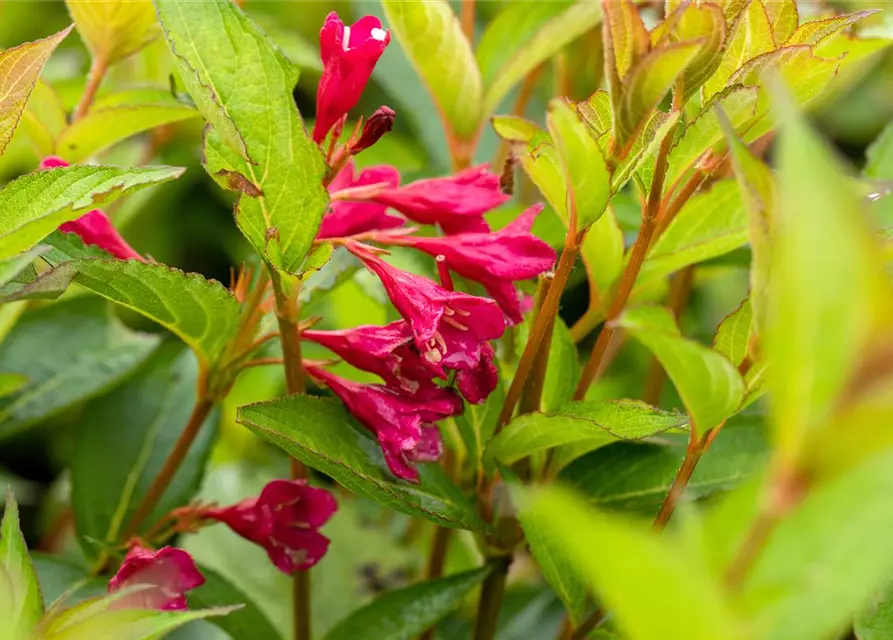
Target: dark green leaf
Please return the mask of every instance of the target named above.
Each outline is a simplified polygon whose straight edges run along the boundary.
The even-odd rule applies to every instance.
[[[748,354],[753,327],[753,312],[749,298],[743,301],[736,310],[724,318],[718,328],[713,345],[714,350],[727,358],[733,365],[738,366],[744,361]]]
[[[854,634],[857,640],[893,640],[893,586],[889,585],[877,594],[867,609],[857,616],[854,622]]]
[[[158,337],[132,332],[111,316],[108,306],[102,301],[91,297],[79,297],[28,313],[21,318],[0,346],[0,371],[21,374],[28,377],[28,383],[18,394],[0,399],[0,437],[8,436],[103,392],[128,375],[146,359],[158,343]]]
[[[164,464],[188,421],[194,404],[198,378],[198,366],[194,355],[176,342],[163,344],[127,382],[113,392],[90,403],[85,409],[77,439],[72,469],[72,501],[77,531],[86,552],[93,556],[120,541],[119,537]],[[205,424],[153,512],[145,521],[145,527],[151,526],[172,509],[186,504],[197,492],[214,436],[212,417]]]
[[[447,614],[457,608],[469,591],[481,582],[489,572],[489,568],[483,568],[419,584],[385,594],[370,604],[351,614],[325,636],[325,640],[411,640],[436,623]]]
[[[416,485],[398,481],[387,468],[379,447],[366,430],[354,425],[341,404],[330,400],[306,396],[290,396],[275,401],[240,407],[237,420],[306,464],[330,476],[345,487],[399,511],[427,518],[444,526],[482,531],[486,526],[471,503],[446,476],[439,465],[420,465],[420,484]]]
[[[206,581],[201,587],[188,593],[189,606],[193,609],[207,609],[226,606],[243,605],[241,609],[221,617],[213,617],[208,621],[228,633],[231,638],[241,640],[281,640],[282,637],[265,615],[242,591],[215,572],[200,566],[200,570]]]
[[[45,606],[48,608],[60,598],[65,597],[64,602],[67,607],[73,606],[90,598],[107,595],[108,589],[107,579],[92,577],[88,568],[80,566],[59,557],[38,552],[31,555],[38,579]]]

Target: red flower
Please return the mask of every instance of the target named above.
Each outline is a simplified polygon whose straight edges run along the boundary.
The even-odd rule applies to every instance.
[[[366,325],[344,330],[334,331],[309,330],[302,332],[303,337],[325,347],[353,366],[380,376],[390,387],[416,393],[425,383],[430,383],[434,373],[425,365],[413,343],[413,336],[406,321],[400,320],[385,326]]]
[[[536,216],[543,210],[543,205],[537,204],[524,211],[517,219],[500,231],[493,233],[464,233],[446,237],[432,237],[408,236],[395,239],[395,243],[413,247],[433,256],[444,255],[448,268],[471,280],[481,283],[501,307],[513,324],[521,322],[521,305],[517,292],[511,282],[533,278],[553,268],[556,258],[555,250],[530,232]]]
[[[369,201],[352,201],[336,200],[331,203],[329,212],[324,216],[317,238],[322,239],[355,235],[366,231],[390,229],[404,225],[405,220],[401,217],[387,213],[387,206]],[[384,183],[393,188],[399,184],[399,173],[392,167],[385,165],[367,168],[356,177],[354,164],[351,160],[334,178],[327,189],[331,193],[354,187]]]
[[[382,385],[369,385],[352,382],[339,377],[322,368],[311,365],[306,368],[311,376],[324,383],[342,400],[351,414],[365,427],[374,433],[382,449],[388,467],[396,476],[411,482],[418,482],[419,476],[414,463],[436,461],[442,453],[443,447],[439,430],[433,423],[441,419],[461,413],[463,408],[461,399],[452,390],[435,386],[425,387],[418,393],[412,396],[407,396]]]
[[[495,368],[491,368],[492,350],[487,342],[501,336],[505,329],[505,320],[498,306],[492,300],[444,289],[428,279],[392,267],[353,241],[346,246],[364,261],[366,265],[378,275],[396,309],[409,324],[417,347],[426,365],[442,377],[446,376],[445,369],[469,372],[461,377],[467,382],[459,387],[469,401],[478,402],[486,398],[495,386]],[[472,379],[493,384],[469,394]],[[493,375],[485,375],[484,368]]]
[[[355,143],[350,146],[350,154],[355,155],[368,148],[374,145],[380,138],[393,129],[396,114],[392,108],[383,105],[376,110],[365,123],[360,137]]]
[[[166,547],[155,551],[136,545],[130,549],[118,571],[109,581],[108,590],[111,594],[123,589],[138,587],[115,601],[112,607],[116,609],[154,609],[166,611],[187,610],[187,602],[184,593],[202,585],[205,581],[190,554],[179,548]]]
[[[380,20],[373,16],[365,16],[348,28],[340,19],[336,12],[331,12],[327,17],[320,33],[320,47],[323,70],[317,93],[317,110],[313,138],[316,143],[322,142],[335,123],[356,105],[375,66],[390,41],[390,33],[383,29]]]
[[[304,480],[274,480],[267,484],[258,497],[250,498],[229,507],[205,511],[205,517],[225,523],[239,535],[263,547],[274,565],[282,572],[289,574],[312,567],[325,555],[330,541],[317,530],[330,519],[337,509],[337,504],[333,496],[326,490],[308,486]]]
[[[488,171],[488,165],[481,165],[448,177],[420,180],[399,188],[384,190],[372,197],[377,201],[396,209],[412,220],[425,224],[439,224],[447,234],[466,232],[488,232],[489,228],[482,215],[506,202],[511,198],[500,190],[500,177]]]
[[[60,225],[59,230],[66,233],[73,233],[81,237],[86,244],[96,246],[120,259],[143,259],[120,235],[106,215],[100,210],[92,210],[76,220]],[[55,156],[49,156],[41,162],[40,169],[47,169],[70,166],[67,162]]]

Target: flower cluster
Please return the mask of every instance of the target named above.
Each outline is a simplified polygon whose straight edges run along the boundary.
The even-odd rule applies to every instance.
[[[303,338],[324,346],[351,365],[379,376],[384,384],[361,384],[345,380],[317,365],[308,365],[308,374],[339,397],[357,420],[376,435],[389,468],[397,477],[416,483],[420,475],[414,463],[438,460],[443,447],[436,421],[462,413],[464,399],[472,403],[483,402],[499,382],[492,341],[502,336],[507,326],[521,322],[524,303],[514,283],[533,278],[553,268],[556,252],[530,232],[541,205],[532,206],[508,227],[494,233],[483,216],[511,199],[500,188],[500,179],[485,165],[467,169],[452,176],[420,180],[400,186],[400,174],[391,166],[376,166],[357,172],[351,157],[374,142],[393,125],[394,112],[384,106],[370,118],[362,134],[335,148],[348,110],[355,106],[374,66],[390,39],[374,17],[365,17],[349,28],[331,13],[320,35],[324,71],[317,98],[316,142],[322,144],[331,131],[327,157],[333,175],[327,185],[332,202],[316,238],[344,246],[378,277],[402,320],[383,326],[362,326],[340,331],[304,330]],[[382,246],[406,246],[428,254],[437,260],[441,283],[396,268],[381,258]],[[454,290],[451,271],[481,285],[490,297],[483,297]],[[406,221],[439,227],[445,236],[419,235]]]

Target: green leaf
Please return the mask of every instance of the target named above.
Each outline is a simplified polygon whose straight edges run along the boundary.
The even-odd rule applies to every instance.
[[[87,115],[76,120],[63,131],[56,144],[56,153],[71,163],[81,162],[111,146],[134,135],[165,125],[200,116],[195,109],[178,101],[167,91],[152,89],[139,89],[110,95],[94,103]]]
[[[326,634],[325,640],[411,640],[435,624],[449,613],[459,607],[466,595],[488,575],[490,568],[482,568],[418,584],[385,594],[366,606],[351,614]]]
[[[628,74],[648,52],[650,48],[649,36],[638,9],[631,0],[602,0],[602,6],[607,24],[607,33],[610,37],[609,47],[617,74],[620,80],[625,80]]]
[[[275,401],[239,407],[238,421],[306,464],[332,477],[342,486],[399,511],[426,518],[444,526],[482,531],[488,529],[470,502],[455,485],[450,482],[439,465],[420,465],[420,485],[398,482],[387,468],[378,445],[366,430],[353,425],[342,405],[330,400],[301,395],[286,397]]]
[[[835,16],[830,18],[803,23],[795,31],[785,44],[790,45],[804,44],[809,45],[817,45],[827,38],[857,22],[880,11],[879,8]]]
[[[121,541],[119,537],[162,468],[189,419],[196,397],[198,366],[194,355],[177,343],[171,342],[161,346],[152,357],[118,389],[86,405],[78,434],[71,471],[72,499],[76,528],[85,552],[92,557]],[[198,489],[214,436],[213,417],[208,419],[151,515],[146,519],[145,528],[173,509],[188,503]]]
[[[893,179],[893,123],[887,125],[881,133],[872,143],[866,151],[866,163],[863,172],[863,176],[870,179],[885,180]]]
[[[577,113],[565,100],[559,98],[550,101],[546,117],[548,128],[557,149],[566,179],[568,220],[576,220],[575,231],[580,232],[599,219],[604,212],[611,192],[610,173],[599,145]]]
[[[728,180],[716,183],[709,191],[700,193],[686,202],[670,224],[648,252],[640,277],[640,283],[653,281],[686,267],[722,255],[746,244],[748,239],[748,220],[740,192],[734,181]]]
[[[35,85],[22,116],[21,123],[24,131],[40,157],[54,154],[56,140],[63,130],[68,126],[66,109],[59,96],[53,88],[46,82],[39,80]]]
[[[889,447],[882,453],[878,452],[860,465],[812,489],[799,507],[778,523],[753,565],[736,599],[736,608],[749,622],[754,636],[771,640],[807,640],[836,636],[888,581],[893,567],[893,542],[888,534],[893,522],[893,511],[887,498],[893,490],[893,459]],[[729,531],[709,527],[705,533],[705,539],[726,535]]]
[[[724,597],[722,589],[699,557],[692,555],[687,546],[652,532],[649,523],[630,521],[591,510],[579,498],[555,487],[535,492],[529,508],[529,518],[538,525],[540,531],[570,556],[573,567],[599,595],[602,603],[616,618],[616,622],[625,640],[666,640],[670,638],[685,638],[689,640],[743,640],[746,636]]]
[[[5,260],[0,261],[0,286],[4,286],[14,279],[28,267],[32,264],[34,260],[49,251],[50,247],[43,245],[38,245],[23,253]]]
[[[763,4],[765,9],[771,26],[774,39],[777,44],[781,44],[787,42],[796,29],[799,23],[799,14],[796,0],[774,0]]]
[[[217,573],[201,566],[200,570],[205,579],[205,583],[187,594],[190,607],[194,609],[208,609],[239,604],[243,607],[225,616],[211,618],[209,622],[219,627],[232,638],[242,640],[281,640],[282,636],[271,623],[266,616],[241,590]]]
[[[498,422],[498,418],[505,400],[505,388],[502,380],[500,378],[494,391],[481,403],[476,405],[468,403],[463,414],[454,418],[464,443],[468,450],[469,457],[477,469],[484,461],[484,451],[494,432]]]
[[[691,41],[703,39],[703,44],[699,53],[692,61],[681,78],[684,85],[683,95],[686,100],[693,94],[710,78],[720,65],[726,37],[726,21],[722,7],[717,4],[707,3],[685,4],[677,13],[670,17],[652,33],[652,41],[663,25],[670,29],[660,40],[661,44]]]
[[[486,452],[507,465],[537,452],[571,443],[585,443],[586,450],[590,451],[618,440],[636,440],[650,437],[668,430],[678,430],[689,422],[684,414],[665,412],[637,400],[599,402],[583,401],[570,403],[553,415],[534,413],[516,417],[492,440]]]
[[[763,54],[773,51],[777,48],[773,33],[773,27],[765,6],[761,0],[753,0],[738,19],[729,38],[719,67],[713,75],[704,85],[702,92],[703,102],[732,84],[730,80],[747,62]]]
[[[66,4],[81,36],[95,59],[106,65],[112,64],[139,51],[160,35],[153,6],[150,0],[104,0],[100,2],[89,0],[66,0]]]
[[[653,165],[656,161],[655,157],[666,135],[672,135],[681,117],[681,112],[673,111],[668,114],[657,110],[637,137],[630,151],[617,166],[612,177],[612,191],[615,193],[621,190],[634,173],[641,170],[644,163],[651,166],[650,172],[653,176]],[[650,176],[646,181],[646,187],[650,187],[651,179]]]
[[[893,636],[893,586],[889,585],[877,594],[868,608],[856,617],[853,626],[854,634],[857,640],[891,640]]]
[[[7,580],[10,590],[11,601],[4,598],[0,601],[0,609],[3,613],[3,630],[11,633],[11,638],[26,637],[37,624],[43,614],[43,602],[36,574],[20,527],[18,507],[11,490],[7,490],[4,516],[0,525],[0,567],[6,574],[0,578]]]
[[[719,326],[713,342],[713,349],[728,359],[733,365],[738,366],[744,361],[747,356],[753,331],[753,311],[748,297],[734,311],[723,319]]]
[[[179,177],[184,169],[173,167],[145,167],[128,169],[108,166],[72,166],[51,169],[24,175],[11,182],[0,191],[0,260],[29,249],[63,223],[76,219],[88,211],[115,200],[125,194]]]
[[[671,150],[668,159],[666,182],[670,187],[669,192],[698,162],[705,154],[716,149],[719,144],[723,142],[723,133],[716,112],[717,106],[723,110],[736,131],[752,121],[757,106],[758,90],[754,87],[734,86],[715,95],[701,111],[694,121],[690,123]]]
[[[616,138],[620,141],[627,141],[637,134],[645,125],[655,109],[677,80],[702,49],[702,42],[677,43],[651,52],[632,69],[615,122]]]
[[[89,568],[75,564],[59,557],[37,552],[32,555],[32,559],[37,575],[45,605],[48,609],[62,597],[65,606],[70,607],[80,603],[88,599],[108,595],[108,581],[101,578],[91,577]]]
[[[766,360],[772,363],[766,375],[771,396],[777,443],[784,455],[795,455],[806,432],[825,421],[854,370],[884,307],[890,304],[890,294],[882,272],[882,263],[860,204],[838,160],[785,100],[783,111],[786,123],[781,132],[778,149],[780,199],[773,234],[771,285],[764,340]],[[827,340],[827,327],[835,327],[836,340]]]
[[[609,292],[622,271],[625,246],[623,233],[617,221],[613,206],[609,204],[605,213],[590,228],[582,244],[581,254],[590,288],[590,300],[603,307],[610,303]]]
[[[236,4],[227,0],[192,2],[180,0],[156,0],[156,5],[169,45],[178,59],[183,80],[198,109],[213,128],[205,137],[205,169],[225,186],[241,192],[236,211],[236,222],[255,249],[276,267],[290,273],[299,273],[329,199],[322,183],[326,168],[320,149],[308,138],[292,94],[299,73],[275,45],[253,24]]]
[[[69,34],[72,26],[49,37],[10,48],[0,53],[0,156],[12,138],[33,89],[47,60],[61,41]]]
[[[459,21],[446,0],[432,0],[428,2],[403,2],[399,0],[382,0],[387,22],[434,99],[448,132],[460,140],[470,140],[475,136],[482,122],[483,89],[481,76],[470,44],[463,34]]]
[[[27,286],[18,297],[22,298],[37,297],[46,294],[59,294],[73,283],[116,303],[133,310],[164,326],[188,344],[204,364],[215,363],[237,330],[240,319],[240,307],[233,295],[219,283],[197,274],[184,272],[162,264],[94,258],[66,262],[40,276],[35,282]]]
[[[27,375],[28,383],[18,394],[0,399],[0,438],[8,436],[101,393],[129,374],[147,358],[158,342],[158,337],[132,332],[111,316],[108,307],[103,301],[88,297],[80,297],[31,312],[23,316],[0,345],[0,371]]]
[[[24,386],[28,384],[29,380],[28,376],[22,374],[12,373],[0,373],[0,398],[6,397],[12,395],[21,391]]]
[[[61,612],[49,620],[45,628],[43,637],[47,640],[94,640],[98,638],[113,638],[117,640],[155,640],[190,622],[214,616],[226,615],[236,608],[222,608],[198,611],[160,611],[148,609],[111,609],[110,605],[118,599],[115,595],[96,600],[91,600]]]
[[[688,437],[666,434],[660,438],[660,443],[619,442],[597,450],[574,461],[561,472],[559,478],[584,494],[591,505],[605,510],[634,512],[647,517],[655,517],[671,487],[684,458],[688,444]],[[686,499],[696,500],[710,496],[717,492],[733,489],[762,468],[768,457],[769,449],[761,422],[750,417],[735,416],[724,426],[700,460],[686,488]]]
[[[651,350],[675,385],[691,419],[693,430],[699,437],[711,429],[721,424],[738,409],[744,394],[744,384],[736,368],[725,358],[714,351],[681,336],[670,311],[664,307],[643,306],[626,311],[618,320],[618,324]]]
[[[555,55],[568,44],[597,26],[602,20],[602,10],[599,2],[561,2],[508,5],[490,24],[481,39],[476,55],[486,89],[483,100],[483,115],[488,115],[497,109],[501,102],[513,87],[538,66]]]
[[[559,316],[554,323],[550,345],[548,365],[543,385],[542,402],[542,409],[547,412],[557,411],[561,407],[571,401],[575,387],[575,383],[579,376],[580,368],[577,347],[564,321]]]

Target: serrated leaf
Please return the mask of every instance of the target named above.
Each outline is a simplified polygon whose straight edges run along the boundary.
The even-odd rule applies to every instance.
[[[611,192],[610,173],[599,145],[575,110],[564,99],[555,99],[550,102],[546,117],[547,125],[559,155],[566,179],[568,221],[576,223],[574,231],[578,233],[599,219],[604,212]]]
[[[841,60],[820,58],[813,54],[813,47],[806,45],[784,46],[750,60],[730,78],[729,85],[739,84],[765,87],[767,78],[778,77],[788,89],[797,104],[806,105],[825,92],[834,78],[841,63]],[[773,120],[770,114],[770,94],[765,88],[761,88],[754,119],[742,136],[745,143],[750,143],[763,136],[773,128]]]
[[[205,135],[205,169],[224,186],[250,184],[253,189],[242,189],[236,210],[236,222],[255,249],[276,267],[290,273],[299,273],[329,200],[322,183],[326,168],[320,149],[308,137],[292,95],[298,76],[297,70],[236,4],[227,0],[196,2],[177,0],[155,0],[169,45],[178,59],[183,80],[198,109],[214,128]]]
[[[482,121],[483,88],[481,76],[470,43],[466,40],[457,17],[446,0],[432,0],[428,2],[404,2],[397,0],[383,0],[382,4],[388,24],[431,94],[449,131],[460,140],[467,140],[474,137]]]
[[[736,130],[752,121],[757,106],[758,96],[758,89],[754,87],[735,86],[715,95],[688,126],[671,150],[668,159],[666,183],[672,189],[698,162],[705,154],[716,148],[719,143],[723,142],[723,135],[716,111],[717,107],[721,108]]]
[[[870,9],[832,17],[825,19],[802,23],[785,43],[787,45],[797,45],[801,44],[812,45],[817,45],[827,38],[855,23],[878,12],[880,9]]]
[[[21,176],[0,190],[0,260],[29,249],[63,223],[76,219],[88,211],[137,190],[177,178],[184,170],[180,168],[159,166],[128,169],[108,166],[72,166],[51,169]]]
[[[164,326],[190,346],[205,365],[215,362],[237,330],[240,316],[240,307],[233,295],[218,282],[206,279],[198,274],[183,272],[162,264],[106,259],[81,259],[64,263],[40,276],[36,281],[24,289],[19,298],[40,297],[41,293],[58,295],[73,283],[116,303],[131,309]]]
[[[618,324],[646,346],[653,353],[675,385],[691,419],[691,427],[698,437],[722,423],[738,409],[744,394],[744,384],[738,371],[729,361],[718,353],[680,335],[670,311],[664,307],[643,306],[627,310],[618,320]]]
[[[11,638],[27,637],[40,620],[44,610],[42,597],[36,574],[20,527],[18,506],[10,489],[6,493],[4,516],[0,525],[0,567],[6,575],[0,575],[0,579],[8,582],[9,591],[6,597],[0,599],[0,609],[3,613],[3,630],[11,634]]]
[[[0,52],[0,154],[2,154],[11,139],[45,63],[57,46],[70,33],[72,26],[49,37],[10,48]]]
[[[95,59],[106,65],[112,64],[137,52],[157,38],[160,34],[151,0],[66,0],[66,4],[81,36]]]
[[[241,640],[281,640],[282,636],[259,607],[240,589],[225,579],[219,574],[204,567],[198,567],[206,580],[203,585],[187,593],[189,605],[192,609],[208,609],[239,604],[243,606],[225,616],[211,617],[208,622],[217,626],[232,637]]]
[[[748,354],[753,327],[753,313],[749,298],[746,298],[732,313],[725,317],[718,327],[713,344],[713,349],[728,359],[733,365],[738,366],[744,361]]]
[[[650,49],[650,41],[649,36],[638,9],[631,0],[602,0],[602,9],[604,13],[610,39],[609,44],[616,73],[620,80],[624,81],[628,73],[643,59]]]
[[[799,14],[796,0],[772,0],[764,4],[769,21],[771,26],[774,39],[777,44],[785,43],[797,29],[799,22]]]
[[[772,364],[767,375],[776,429],[776,441],[783,455],[796,455],[806,432],[824,422],[857,365],[861,353],[868,345],[873,326],[889,313],[890,293],[882,273],[881,261],[863,211],[842,166],[818,137],[814,134],[786,100],[782,110],[786,118],[778,148],[780,197],[773,235],[772,270],[770,274],[770,295],[764,339],[766,358]],[[835,327],[836,340],[827,341],[826,332],[828,326]]]
[[[96,101],[86,115],[76,120],[63,131],[56,144],[56,153],[71,163],[81,162],[111,146],[134,135],[165,125],[200,116],[195,109],[176,100],[168,91],[150,89],[141,89],[121,92]]]
[[[689,422],[684,414],[665,412],[638,401],[611,401],[601,402],[581,401],[570,403],[552,415],[534,413],[516,417],[492,440],[487,450],[487,455],[509,464],[540,451],[571,443],[584,442],[590,451],[619,440],[639,440],[670,430],[679,430]]]
[[[432,626],[449,613],[460,606],[465,596],[489,574],[490,569],[486,567],[414,585],[407,588],[389,592],[350,615],[326,634],[325,640],[411,640]]]
[[[717,182],[709,191],[702,192],[688,200],[648,253],[640,277],[640,282],[644,283],[670,274],[687,266],[722,255],[746,244],[748,237],[748,217],[737,185],[731,180]]]
[[[689,640],[743,640],[746,636],[724,596],[722,589],[700,558],[691,553],[685,545],[652,532],[648,523],[631,521],[588,509],[580,498],[556,487],[534,492],[529,509],[529,515],[554,545],[563,548],[572,560],[572,566],[598,595],[599,599],[614,616],[624,638],[628,640],[665,640],[669,638],[685,638]]]
[[[0,286],[4,286],[18,276],[24,270],[31,265],[34,260],[49,251],[51,247],[44,245],[38,245],[23,253],[4,260],[0,261]]]
[[[672,135],[681,117],[681,112],[675,111],[667,113],[657,110],[636,139],[630,151],[617,166],[611,180],[613,193],[620,191],[634,174],[641,169],[643,164],[649,163],[653,166],[657,152],[666,136]],[[646,186],[650,187],[651,179],[646,181]]]
[[[704,102],[715,94],[732,85],[731,79],[749,61],[763,54],[773,51],[777,48],[773,33],[773,27],[765,6],[761,0],[752,0],[738,19],[730,35],[718,68],[709,80],[703,85],[702,98]]]
[[[539,65],[549,59],[571,42],[597,26],[602,18],[602,10],[598,1],[586,2],[556,2],[510,5],[489,25],[482,38],[476,54],[486,88],[483,100],[483,112],[485,116],[495,111],[501,102],[514,86]]]
[[[78,434],[71,470],[72,502],[77,533],[87,556],[92,557],[122,541],[119,537],[165,462],[188,421],[194,404],[198,377],[198,365],[192,353],[174,341],[161,346],[120,388],[86,405]],[[208,419],[154,510],[146,519],[144,529],[174,508],[187,504],[197,491],[214,437],[213,417]]]
[[[40,157],[52,155],[55,149],[55,141],[64,129],[68,126],[66,109],[56,91],[46,82],[38,80],[33,89],[21,119],[21,124],[26,135]]]
[[[726,37],[726,22],[722,6],[706,2],[686,4],[675,14],[666,20],[664,24],[670,29],[661,39],[661,44],[684,42],[703,39],[703,44],[698,54],[691,62],[681,78],[684,85],[683,95],[685,100],[698,91],[703,84],[711,77],[720,65]],[[651,34],[653,38],[660,27]]]
[[[614,116],[610,93],[603,90],[598,90],[584,101],[576,103],[577,110],[581,117],[600,141],[613,130]]]
[[[676,44],[652,51],[631,70],[615,122],[616,138],[621,141],[627,141],[642,129],[655,108],[674,85],[679,77],[702,49],[702,41]]]
[[[342,405],[331,400],[302,395],[286,397],[275,401],[239,407],[238,422],[244,425],[306,464],[332,477],[342,486],[399,511],[426,518],[443,526],[483,531],[488,529],[468,499],[446,476],[439,465],[419,465],[420,484],[416,485],[400,482],[388,470],[379,447],[366,430],[353,425]]]
[[[0,399],[0,438],[9,436],[67,408],[97,395],[128,375],[146,359],[157,344],[157,337],[130,331],[111,316],[108,307],[103,301],[88,297],[81,297],[36,310],[21,317],[0,346],[0,371],[20,374],[28,377],[28,383],[18,394]]]

